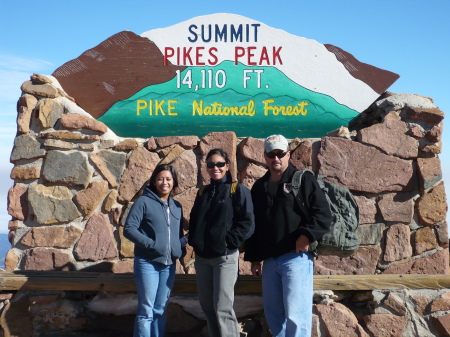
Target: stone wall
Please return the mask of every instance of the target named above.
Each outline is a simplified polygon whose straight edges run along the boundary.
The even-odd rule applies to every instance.
[[[200,139],[196,136],[173,136],[144,139],[119,137],[76,105],[53,77],[34,74],[21,88],[23,93],[18,102],[17,134],[10,160],[15,165],[11,173],[14,184],[8,192],[8,212],[12,217],[9,226],[12,247],[6,256],[6,270],[67,270],[132,272],[133,245],[122,234],[127,213],[158,163],[172,163],[178,171],[180,180],[175,197],[183,204],[187,230],[190,210],[199,186],[208,181],[204,158],[209,149],[223,147],[231,157],[231,174],[250,188],[254,181],[265,173],[263,153],[263,140],[250,137],[240,139],[232,132],[211,133]],[[359,230],[363,245],[352,257],[344,258],[319,256],[315,264],[315,274],[449,274],[448,234],[445,220],[447,207],[439,157],[444,114],[433,103],[432,99],[412,94],[386,94],[347,127],[343,127],[320,139],[291,139],[292,163],[299,168],[308,167],[332,181],[350,188],[357,200],[361,213]],[[188,253],[177,267],[177,273],[195,273],[192,250],[188,246]],[[339,304],[322,309],[316,307],[317,312],[342,311]],[[250,274],[248,264],[241,263],[240,274]]]

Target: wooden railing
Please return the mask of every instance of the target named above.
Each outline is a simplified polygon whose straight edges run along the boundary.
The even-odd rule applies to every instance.
[[[0,271],[0,291],[14,291],[22,289],[35,290],[95,291],[101,290],[114,292],[119,291],[136,291],[133,274],[129,273],[122,274],[87,272],[21,271],[8,272]],[[439,289],[450,288],[450,275],[421,275],[416,274],[412,275],[314,275],[314,290],[347,290],[402,289]],[[256,294],[261,293],[261,280],[248,275],[240,276],[235,288],[236,293],[245,294]],[[176,275],[173,293],[196,293],[195,275]]]

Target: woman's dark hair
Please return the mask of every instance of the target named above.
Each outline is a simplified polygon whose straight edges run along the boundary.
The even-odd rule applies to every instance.
[[[212,156],[217,154],[218,155],[222,156],[225,160],[226,164],[230,164],[230,161],[228,155],[223,149],[219,148],[216,148],[209,151],[206,157],[206,162]],[[231,172],[228,170],[226,173],[228,180],[232,180]]]
[[[208,161],[209,158],[214,155],[217,154],[221,156],[225,159],[226,164],[229,164],[230,162],[228,155],[223,149],[219,148],[216,148],[209,151],[206,157],[206,161]]]
[[[163,164],[156,166],[150,178],[149,182],[149,186],[150,190],[157,194],[158,194],[157,190],[156,189],[156,178],[159,173],[166,170],[170,172],[172,176],[173,180],[173,187],[170,194],[173,195],[174,190],[178,185],[178,179],[177,174],[175,169],[172,165],[166,164]]]

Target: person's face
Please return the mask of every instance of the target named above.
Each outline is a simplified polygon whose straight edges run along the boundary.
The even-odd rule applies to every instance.
[[[230,165],[226,164],[225,158],[218,154],[213,154],[207,161],[207,170],[210,177],[214,180],[219,180],[223,178],[228,170],[229,170],[229,166]]]
[[[265,153],[265,159],[268,167],[271,172],[277,173],[281,173],[285,171],[288,166],[290,156],[290,152],[288,151],[284,151],[276,149],[268,153]]]
[[[156,176],[156,180],[155,182],[157,193],[160,198],[164,200],[167,200],[172,190],[173,186],[173,180],[172,173],[168,170],[163,170]]]

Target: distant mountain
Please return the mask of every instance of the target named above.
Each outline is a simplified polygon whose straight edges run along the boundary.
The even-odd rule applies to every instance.
[[[0,233],[0,268],[3,269],[5,268],[5,258],[7,253],[10,248],[11,250],[11,245],[8,239],[8,234],[4,234]]]

